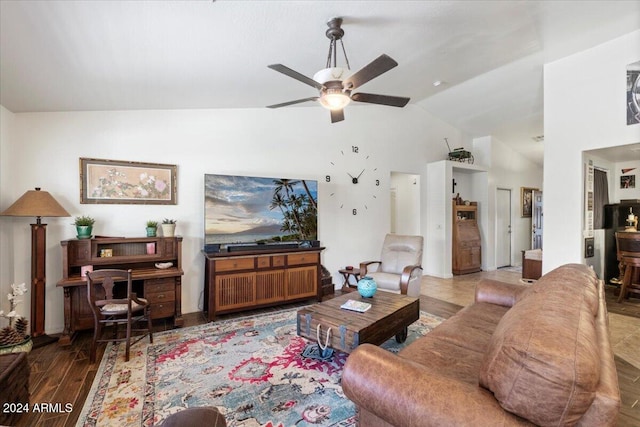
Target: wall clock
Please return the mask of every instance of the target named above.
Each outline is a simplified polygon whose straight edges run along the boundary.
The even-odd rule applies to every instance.
[[[382,185],[380,173],[371,160],[370,155],[361,152],[359,146],[353,145],[348,148],[340,151],[336,159],[330,162],[331,168],[330,173],[325,176],[325,181],[339,186],[329,196],[338,202],[340,208],[355,216],[367,211],[378,197]]]

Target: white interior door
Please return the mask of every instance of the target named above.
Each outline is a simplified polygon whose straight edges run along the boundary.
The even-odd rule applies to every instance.
[[[497,189],[496,200],[497,205],[496,209],[496,268],[512,266],[511,259],[511,189]]]
[[[542,191],[533,191],[532,198],[532,243],[531,245],[532,249],[542,249],[543,215],[543,195]]]

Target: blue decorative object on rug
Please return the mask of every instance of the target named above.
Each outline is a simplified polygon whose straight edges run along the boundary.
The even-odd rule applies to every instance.
[[[363,298],[368,298],[373,297],[377,290],[377,284],[373,278],[369,276],[365,276],[358,281],[357,286],[358,291]]]
[[[330,359],[333,355],[334,350],[330,348],[321,349],[318,344],[309,343],[305,347],[301,355],[306,358],[310,358],[325,361]]]
[[[333,355],[326,360],[302,356],[310,345],[317,349],[318,345],[296,335],[296,309],[177,329],[154,334],[154,345],[142,341],[132,346],[130,362],[124,362],[124,346],[108,344],[95,379],[78,420],[77,426],[116,425],[120,427],[156,426],[170,415],[190,407],[214,406],[220,409],[229,427],[251,426],[272,427],[310,426],[355,427],[357,423],[355,405],[344,396],[340,383],[342,369],[348,354],[330,349]],[[421,312],[421,318],[410,326],[407,341],[402,345],[391,339],[381,346],[394,353],[436,326],[442,319]]]

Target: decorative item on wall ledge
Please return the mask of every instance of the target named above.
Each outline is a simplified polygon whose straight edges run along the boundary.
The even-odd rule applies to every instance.
[[[163,236],[166,237],[173,237],[175,234],[175,229],[177,220],[165,218],[162,222],[161,226],[162,228]]]
[[[45,308],[46,272],[46,224],[42,223],[41,217],[67,217],[71,216],[49,193],[37,187],[33,190],[29,190],[8,208],[0,214],[4,216],[24,217],[25,216],[36,217],[36,223],[31,225],[31,307],[30,311],[31,335],[34,339],[33,344],[36,348],[53,342],[58,339],[45,335]]]
[[[86,204],[177,204],[177,165],[96,159],[80,158],[80,203]]]
[[[538,191],[538,188],[521,187],[521,217],[532,217],[532,209],[533,191]]]
[[[158,223],[157,221],[149,220],[146,224],[146,233],[147,237],[156,237],[157,233],[157,229]]]
[[[77,234],[77,239],[88,239],[92,237],[93,226],[96,220],[91,217],[87,216],[80,216],[75,218],[74,224],[76,228]]]

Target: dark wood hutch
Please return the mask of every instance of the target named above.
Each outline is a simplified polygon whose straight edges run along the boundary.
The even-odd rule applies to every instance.
[[[466,274],[481,271],[481,237],[478,225],[477,214],[477,202],[470,202],[469,205],[459,204],[454,200],[452,210],[453,214],[452,237],[452,274],[457,275]]]
[[[213,322],[217,314],[228,313],[314,298],[321,302],[322,297],[320,252],[325,248],[321,247],[299,248],[280,248],[276,247],[244,249],[240,251],[203,252],[205,257],[204,309],[208,314],[208,319]]]
[[[111,238],[77,239],[61,241],[63,269],[63,277],[56,285],[64,288],[64,331],[58,342],[63,345],[69,345],[78,330],[93,329],[94,319],[87,301],[87,278],[82,276],[83,269],[90,268],[94,270],[112,268],[132,270],[133,283],[136,293],[150,302],[152,319],[172,317],[174,326],[183,326],[181,307],[181,277],[184,273],[182,269],[182,237],[149,237],[147,238]],[[174,265],[163,269],[155,267],[155,263],[170,263]]]

